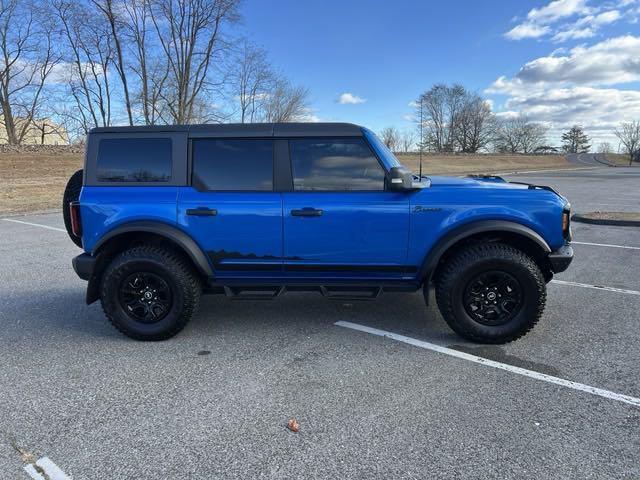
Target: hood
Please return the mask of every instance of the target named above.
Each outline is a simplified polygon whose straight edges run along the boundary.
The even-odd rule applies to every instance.
[[[474,176],[464,177],[442,176],[432,176],[430,177],[432,187],[465,187],[486,188],[509,189],[525,189],[530,188],[528,184],[511,183],[500,177],[494,176]]]

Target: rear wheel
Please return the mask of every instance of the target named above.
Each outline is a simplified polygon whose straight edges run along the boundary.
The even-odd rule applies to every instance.
[[[508,245],[497,243],[471,245],[453,255],[443,267],[436,280],[436,299],[441,312],[448,325],[458,334],[472,341],[482,343],[504,343],[517,339],[525,334],[539,321],[544,309],[546,298],[545,279],[536,262],[521,251]]]
[[[114,258],[104,273],[101,284],[101,301],[104,312],[111,323],[125,335],[138,340],[162,340],[170,338],[183,329],[197,309],[201,292],[201,285],[190,264],[182,257],[169,250],[154,246],[139,246],[126,251]]]
[[[77,246],[82,247],[82,242],[81,238],[73,234],[71,224],[71,218],[69,206],[72,202],[79,200],[83,182],[83,171],[82,169],[75,172],[68,181],[63,194],[62,209],[65,228],[70,238]]]

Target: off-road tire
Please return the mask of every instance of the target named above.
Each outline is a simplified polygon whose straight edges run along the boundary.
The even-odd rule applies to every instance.
[[[158,246],[144,245],[126,250],[115,257],[106,269],[102,277],[100,289],[100,297],[103,310],[109,321],[122,333],[136,340],[149,341],[157,341],[171,338],[183,329],[197,310],[202,290],[201,283],[189,262],[178,253]],[[168,312],[162,319],[154,323],[145,323],[138,321],[127,313],[120,299],[120,287],[129,276],[138,272],[146,272],[160,277],[170,288],[172,302]]]
[[[469,246],[455,253],[441,268],[436,279],[436,298],[438,306],[444,319],[453,330],[464,338],[477,343],[500,344],[509,342],[521,337],[531,330],[541,317],[546,303],[546,288],[544,276],[535,261],[525,253],[509,245],[497,243],[477,243]],[[464,305],[464,292],[470,282],[484,271],[497,271],[508,273],[520,283],[522,292],[522,305],[513,318],[500,325],[487,325],[479,322],[470,315]]]
[[[78,201],[82,187],[83,181],[83,171],[82,169],[75,172],[68,181],[63,194],[62,207],[63,217],[65,228],[70,238],[78,247],[82,247],[82,242],[81,238],[73,234],[71,226],[71,219],[69,205],[71,202]]]

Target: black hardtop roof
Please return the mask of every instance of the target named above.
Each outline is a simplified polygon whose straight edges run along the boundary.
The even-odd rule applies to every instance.
[[[262,137],[341,136],[363,136],[362,127],[349,123],[325,123],[315,122],[313,123],[262,123],[240,124],[212,124],[178,125],[128,126],[97,127],[90,130],[89,134],[104,133],[124,133],[128,134],[137,133],[141,134],[148,133],[175,133],[186,132],[191,136],[258,137]]]

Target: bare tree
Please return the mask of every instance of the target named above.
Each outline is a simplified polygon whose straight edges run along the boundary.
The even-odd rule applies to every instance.
[[[543,125],[530,121],[524,116],[513,118],[502,122],[497,130],[496,138],[497,150],[510,153],[532,153],[544,144],[546,135],[546,129]]]
[[[263,49],[253,46],[245,40],[241,45],[233,61],[230,76],[230,85],[232,100],[239,104],[239,119],[241,123],[252,122],[256,121],[268,100],[270,94],[275,88],[276,79],[271,67],[267,61],[266,53]]]
[[[385,127],[380,133],[380,137],[383,143],[392,151],[398,151],[400,144],[400,134],[395,127]]]
[[[263,107],[262,119],[266,122],[290,122],[303,120],[308,115],[309,109],[309,92],[307,88],[293,85],[286,78],[280,77],[275,80],[275,85],[271,92],[266,97]]]
[[[29,2],[14,0],[0,1],[0,107],[9,144],[20,144],[29,130],[43,100],[43,93],[47,80],[60,59],[54,50],[53,28],[51,24],[46,22],[48,16],[42,11],[46,6],[37,6]]]
[[[433,85],[433,87],[418,98],[417,107],[421,112],[420,118],[421,118],[419,127],[423,133],[420,142],[428,148],[439,152],[444,150],[447,137],[447,120],[446,91],[448,87],[443,84]]]
[[[82,3],[69,0],[54,0],[53,7],[61,28],[65,44],[64,59],[69,66],[68,79],[69,94],[73,101],[75,108],[63,109],[68,118],[79,125],[77,129],[85,132],[94,127],[112,125],[112,102],[113,88],[110,82],[109,70],[113,60],[114,52],[111,36],[107,25],[95,17],[94,12]]]
[[[402,153],[407,153],[411,151],[415,144],[416,135],[412,130],[406,130],[401,133],[400,139],[400,144]]]
[[[53,122],[48,118],[43,118],[41,119],[34,119],[32,123],[32,128],[34,132],[37,132],[40,145],[44,145],[47,144],[47,138],[57,138],[61,143],[65,144],[69,142],[69,137],[65,129],[62,125]],[[58,142],[54,143],[58,145]]]
[[[127,76],[124,63],[125,63],[121,40],[122,32],[121,22],[116,16],[114,9],[113,0],[92,0],[92,2],[105,17],[109,26],[109,30],[115,50],[113,58],[113,63],[120,79],[122,84],[124,96],[124,102],[129,124],[133,126],[133,116]]]
[[[417,101],[417,117],[422,117],[418,122],[423,136],[420,140],[421,144],[429,150],[440,152],[476,152],[487,145],[494,138],[495,122],[489,105],[479,95],[467,91],[462,85],[456,84],[450,86],[443,84],[437,84],[419,97]]]
[[[139,104],[144,123],[150,125],[163,121],[167,115],[165,106],[161,100],[161,93],[164,88],[169,72],[169,61],[163,53],[159,55],[151,31],[151,19],[150,14],[151,0],[125,0],[122,6],[123,13],[122,26],[124,37],[130,46],[131,58],[128,65],[137,80],[137,91],[130,102]]]
[[[212,79],[212,75],[220,59],[220,54],[228,49],[228,45],[224,40],[224,28],[238,18],[238,0],[151,0],[150,17],[157,34],[157,38],[169,64],[169,73],[164,90],[160,93],[165,103],[173,123],[183,124],[192,122],[198,100],[205,94],[211,95],[214,89],[222,86],[223,78]]]
[[[465,96],[464,101],[455,120],[453,131],[454,135],[455,143],[458,149],[464,153],[475,153],[484,148],[494,140],[496,131],[496,123],[495,118],[488,103],[477,94],[469,93]]]
[[[606,142],[601,142],[598,146],[598,153],[605,154],[611,153],[613,151],[610,143],[605,141]]]
[[[629,155],[629,165],[631,166],[633,161],[640,151],[640,121],[634,121],[630,122],[623,122],[615,129],[614,133],[624,148],[625,152]]]

